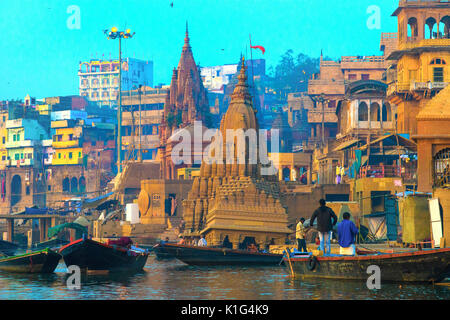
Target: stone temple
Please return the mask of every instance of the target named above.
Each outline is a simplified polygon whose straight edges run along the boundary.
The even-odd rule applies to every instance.
[[[216,150],[212,150],[210,154],[215,161],[202,162],[200,176],[195,178],[187,199],[183,201],[183,218],[185,222],[185,230],[184,235],[188,238],[194,238],[204,234],[209,246],[218,246],[224,244],[226,237],[234,248],[244,247],[253,242],[263,248],[270,244],[283,244],[288,234],[292,232],[287,226],[287,212],[280,202],[280,187],[276,179],[276,175],[266,176],[261,174],[262,164],[260,158],[256,161],[249,163],[251,152],[255,151],[259,154],[259,140],[256,146],[251,144],[245,139],[243,144],[244,148],[238,146],[238,139],[234,136],[232,141],[227,141],[227,130],[237,130],[241,129],[245,132],[251,128],[258,132],[259,127],[248,86],[245,65],[243,61],[237,84],[232,95],[229,107],[222,119],[219,129],[223,138],[223,153],[216,155]],[[230,156],[226,156],[226,144],[234,144],[234,150],[244,150],[240,154],[245,156],[245,163],[238,162],[238,152],[233,152]],[[219,157],[224,160],[218,162]]]

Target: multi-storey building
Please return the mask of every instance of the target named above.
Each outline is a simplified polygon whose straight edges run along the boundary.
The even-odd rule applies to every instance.
[[[239,70],[239,64],[227,64],[223,65],[213,66],[204,67],[200,68],[201,77],[203,82],[204,87],[210,92],[215,93],[219,93],[224,94],[224,89],[230,82],[232,78]],[[252,60],[246,60],[245,62],[247,69],[248,67],[250,78],[252,75],[256,78],[260,78],[265,76],[265,59],[254,59]]]
[[[345,84],[360,80],[382,80],[384,74],[386,70],[387,66],[384,56],[343,56],[339,62],[331,61],[324,61],[322,56],[320,63],[320,73],[313,75],[308,84],[308,93],[315,102],[313,108],[308,111],[308,122],[311,128],[310,142],[315,143],[324,142],[326,139],[335,137],[337,133],[337,122],[336,111],[337,103],[345,97]]]
[[[450,61],[450,2],[435,0],[420,1],[400,0],[399,6],[393,14],[398,20],[398,48],[390,54],[388,58],[391,63],[387,77],[389,86],[387,94],[390,102],[397,105],[397,130],[401,133],[412,135],[417,134],[417,124],[416,117],[419,112],[431,99],[450,82],[450,69],[448,65]]]
[[[117,106],[117,101],[119,86],[119,60],[92,60],[88,62],[80,62],[78,75],[79,77],[79,95],[97,103],[101,105],[113,106]],[[122,60],[122,91],[135,89],[140,85],[153,86],[153,62],[130,58],[126,58]]]
[[[1,104],[0,107],[0,170],[4,170],[6,168],[7,158],[7,152],[6,148],[7,134],[6,123],[8,119],[8,111],[6,103],[5,105]]]
[[[122,114],[122,149],[125,156],[121,159],[130,160],[154,160],[157,154],[157,150],[160,144],[159,131],[159,126],[162,120],[164,103],[169,89],[155,89],[144,86],[139,89],[122,92],[122,105],[123,109]]]

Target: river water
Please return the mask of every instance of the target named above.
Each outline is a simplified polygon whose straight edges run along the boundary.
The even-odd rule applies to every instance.
[[[349,299],[353,300],[376,299],[450,299],[450,286],[436,286],[424,284],[382,284],[381,290],[369,290],[364,282],[354,281],[320,280],[292,280],[284,266],[276,267],[192,267],[176,260],[157,261],[154,256],[150,256],[143,272],[132,275],[111,275],[95,276],[91,275],[82,277],[81,290],[69,290],[66,285],[67,269],[63,262],[59,264],[54,274],[46,275],[18,274],[0,273],[0,299],[35,300],[62,300],[72,299],[81,300],[148,299],[162,300],[172,299],[181,300],[185,299],[202,300],[231,300],[235,299],[250,300],[300,300],[323,299]]]

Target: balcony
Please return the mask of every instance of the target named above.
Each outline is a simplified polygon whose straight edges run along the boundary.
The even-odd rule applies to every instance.
[[[20,166],[33,166],[34,164],[34,159],[22,159],[18,160],[9,160],[8,162],[8,166],[15,166],[13,167]]]
[[[430,47],[449,47],[450,45],[450,39],[445,38],[439,39],[427,39],[419,40],[418,41],[416,37],[409,37],[407,42],[399,43],[398,49],[401,50],[407,50],[419,48]]]
[[[80,143],[79,139],[75,139],[73,140],[54,141],[52,143],[53,148],[57,149],[58,148],[66,148],[79,147],[81,146]]]
[[[410,86],[410,90],[412,91],[417,90],[440,90],[444,88],[448,85],[448,82],[412,82]]]
[[[395,93],[402,93],[409,92],[411,87],[411,85],[409,82],[401,83],[396,82],[391,84],[390,84],[387,90],[387,96],[389,96]]]
[[[144,149],[153,149],[159,147],[160,143],[160,139],[158,134],[154,135],[142,135],[141,138],[141,147]],[[137,149],[139,145],[139,138],[138,136],[132,137],[134,136],[123,136],[122,139],[122,143],[124,147],[124,149],[128,149],[132,144]]]
[[[394,165],[379,165],[377,166],[372,165],[366,166],[361,167],[357,178],[402,178],[405,183],[414,183],[416,180],[416,172],[417,168],[411,167],[405,167]]]
[[[320,109],[316,109],[308,110],[308,123],[321,123],[323,118],[322,114],[322,110],[319,108]],[[336,113],[335,108],[325,108],[324,117],[324,122],[327,123],[337,123],[338,119]]]
[[[5,148],[9,149],[10,148],[17,148],[28,147],[32,147],[36,145],[36,141],[34,140],[24,140],[20,141],[9,141],[5,143]]]

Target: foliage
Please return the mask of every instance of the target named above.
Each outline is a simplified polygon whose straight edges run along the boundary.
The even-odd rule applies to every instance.
[[[174,122],[175,118],[173,113],[172,112],[168,112],[166,119],[168,126],[168,127],[172,127],[174,124]]]
[[[294,57],[294,53],[292,49],[288,49],[282,56],[275,68],[269,66],[269,82],[271,87],[276,93],[277,99],[281,101],[286,101],[288,93],[297,92],[307,92],[308,80],[312,74],[320,72],[320,58],[313,58],[301,53]]]

